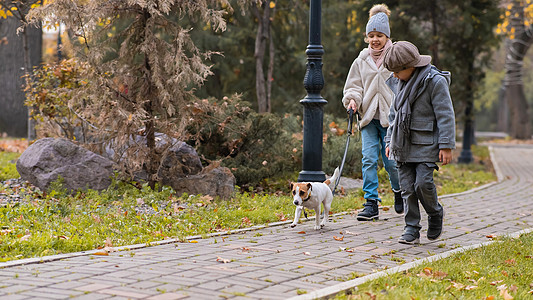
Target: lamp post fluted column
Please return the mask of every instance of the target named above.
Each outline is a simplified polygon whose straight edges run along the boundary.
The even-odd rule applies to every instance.
[[[324,181],[326,177],[322,169],[323,107],[328,102],[319,94],[324,86],[324,79],[322,71],[322,58],[324,51],[321,42],[321,0],[310,0],[310,7],[309,32],[309,43],[306,49],[307,61],[307,68],[304,80],[304,86],[307,92],[307,96],[299,102],[303,105],[303,149],[302,170],[299,174],[298,181]]]

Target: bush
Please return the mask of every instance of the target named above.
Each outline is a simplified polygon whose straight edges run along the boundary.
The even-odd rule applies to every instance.
[[[279,177],[294,172],[301,167],[301,142],[297,133],[302,131],[299,118],[289,115],[282,117],[272,114],[259,114],[253,111],[248,104],[235,97],[232,99],[225,97],[223,102],[219,103],[211,99],[207,105],[199,109],[205,111],[206,115],[205,119],[209,121],[201,127],[191,129],[191,133],[197,137],[196,142],[198,152],[202,154],[207,161],[220,161],[222,166],[229,167],[235,176],[239,187],[258,187],[266,178]]]

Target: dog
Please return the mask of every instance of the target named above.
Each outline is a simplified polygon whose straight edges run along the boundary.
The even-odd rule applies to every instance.
[[[336,181],[339,176],[339,168],[337,167],[334,172],[333,176],[323,182],[303,182],[297,183],[291,182],[290,187],[293,197],[293,202],[296,206],[294,221],[289,226],[294,228],[297,224],[304,208],[313,209],[316,213],[314,230],[318,230],[325,226],[330,211],[333,198],[333,194],[332,190],[329,186],[331,183]],[[321,203],[324,208],[324,215],[322,220],[320,223],[320,217]]]

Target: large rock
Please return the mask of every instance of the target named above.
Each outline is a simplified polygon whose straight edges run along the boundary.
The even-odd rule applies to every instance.
[[[208,170],[208,168],[204,169],[200,174],[179,178],[174,178],[168,183],[173,189],[179,193],[198,194],[210,195],[214,197],[218,196],[224,199],[228,199],[232,197],[236,180],[234,176],[228,168],[224,167],[219,167]]]
[[[68,140],[60,138],[43,138],[30,145],[17,161],[16,168],[22,178],[28,181],[42,190],[46,191],[52,182],[56,181],[59,176],[63,178],[65,187],[70,191],[84,190],[88,188],[96,190],[102,190],[107,188],[111,183],[111,178],[113,174],[113,162],[110,160],[77,145]]]

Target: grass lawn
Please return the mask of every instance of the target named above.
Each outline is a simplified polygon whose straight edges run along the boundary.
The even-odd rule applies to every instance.
[[[355,290],[344,292],[335,296],[334,299],[392,299],[396,300],[429,299],[482,299],[486,300],[503,299],[533,299],[533,233],[522,235],[519,239],[501,238],[496,242],[486,246],[453,255],[445,259],[426,264],[412,269],[406,272],[394,274],[367,282],[361,285]]]
[[[17,202],[4,203],[0,208],[0,261],[5,261],[102,248],[151,242],[171,238],[185,239],[192,235],[203,235],[293,219],[294,206],[287,190],[270,193],[237,192],[235,198],[229,201],[218,200],[208,196],[190,195],[177,196],[171,188],[163,188],[156,193],[146,186],[139,188],[127,183],[114,183],[108,190],[101,192],[89,191],[70,196],[58,185],[50,191],[44,192],[23,186],[14,190],[7,184],[0,186],[0,195],[11,195],[16,193],[25,200]],[[478,148],[475,153],[478,162],[468,165],[446,165],[434,176],[440,195],[471,189],[495,180],[494,174],[490,172],[490,163],[487,163],[488,155],[484,148]],[[353,190],[344,195],[336,196],[332,206],[332,213],[348,212],[361,208],[364,200],[361,190]],[[19,155],[7,152],[0,152],[0,160],[2,168],[2,180],[13,177],[14,160]],[[393,195],[387,182],[386,172],[382,170],[380,176],[382,183],[380,191],[385,207],[393,204]]]

